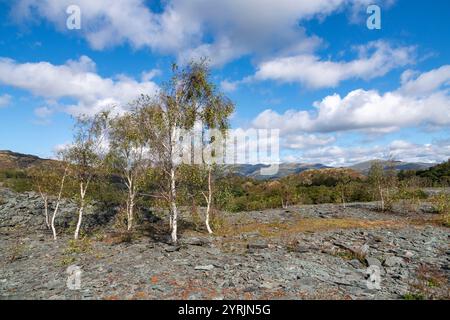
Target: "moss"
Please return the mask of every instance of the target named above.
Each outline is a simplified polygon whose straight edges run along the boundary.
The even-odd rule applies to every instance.
[[[425,300],[425,298],[423,294],[417,293],[407,293],[402,296],[403,300]]]

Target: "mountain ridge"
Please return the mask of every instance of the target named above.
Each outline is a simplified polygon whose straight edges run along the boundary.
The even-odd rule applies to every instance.
[[[294,174],[298,174],[307,170],[316,169],[339,168],[318,163],[280,163],[278,173],[269,176],[261,175],[261,168],[269,167],[269,165],[263,164],[243,164],[227,165],[226,170],[241,176],[254,178],[260,180],[277,179]],[[54,160],[41,158],[34,155],[15,152],[8,150],[0,150],[0,169],[25,169],[47,162],[56,161]],[[425,170],[438,164],[432,163],[393,161],[375,159],[358,163],[353,165],[340,168],[348,168],[362,173],[367,174],[372,164],[378,162],[382,164],[385,169],[392,168],[398,171],[403,170]]]

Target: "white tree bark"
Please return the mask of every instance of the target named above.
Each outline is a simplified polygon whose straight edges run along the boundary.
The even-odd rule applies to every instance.
[[[83,182],[81,182],[80,185],[80,205],[78,217],[78,220],[74,236],[75,241],[76,240],[78,240],[81,226],[82,220],[85,204],[85,198],[86,192],[88,185],[88,183],[87,182],[85,186]]]
[[[285,202],[282,197],[281,201],[283,210],[284,209],[288,209],[288,201]]]
[[[344,188],[341,192],[342,202],[343,207],[345,210],[346,206],[345,195]]]
[[[127,184],[128,190],[127,211],[127,230],[129,231],[132,229],[134,220],[134,210],[136,193],[136,189],[134,180],[132,175],[130,173],[127,178],[128,182]]]
[[[130,202],[129,206],[128,221],[127,226],[127,230],[130,231],[132,229],[134,220],[134,208],[135,204],[134,203],[135,195],[133,192],[131,195],[130,193],[130,198],[129,202]]]
[[[44,200],[44,204],[45,218],[47,228],[50,228],[50,223],[48,211],[48,197],[46,197],[42,200]]]
[[[56,204],[51,220],[51,227],[53,235],[54,240],[57,240],[57,235],[55,227],[55,222],[56,216],[58,212],[59,207],[62,196],[62,193],[64,188],[65,180],[67,175],[68,169],[66,168],[63,175],[62,180],[61,178],[60,188]]]
[[[178,238],[177,237],[178,208],[176,202],[177,195],[176,188],[176,180],[175,171],[176,165],[175,161],[174,156],[176,152],[177,143],[176,138],[177,127],[177,123],[175,122],[172,127],[170,134],[170,142],[169,140],[170,146],[169,152],[170,170],[170,195],[169,197],[171,210],[171,238],[173,243],[177,243]],[[178,98],[176,98],[177,104],[178,102]]]
[[[170,194],[171,192],[170,201],[171,208],[172,222],[172,232],[171,234],[172,242],[175,243],[177,242],[177,221],[178,215],[176,201],[176,188],[175,173],[175,169],[172,167],[170,171],[170,177],[171,189]]]
[[[84,205],[81,205],[79,209],[78,221],[77,224],[74,236],[75,241],[76,240],[78,240],[79,236],[80,228],[81,226],[83,213],[84,209]]]
[[[208,195],[203,194],[205,198],[207,205],[205,217],[205,223],[208,233],[211,234],[213,233],[212,229],[211,229],[209,221],[210,221],[210,214],[212,198],[212,194],[211,175],[211,168],[209,168],[208,175]]]
[[[55,207],[52,217],[51,222],[51,227],[53,234],[54,241],[55,240],[57,240],[57,235],[55,227],[55,223],[56,215],[57,215],[60,203],[60,199],[58,199],[58,200]]]

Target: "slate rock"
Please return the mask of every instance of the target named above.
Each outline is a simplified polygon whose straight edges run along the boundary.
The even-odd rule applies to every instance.
[[[372,266],[373,265],[378,266],[381,270],[382,266],[382,263],[377,258],[371,257],[367,257],[365,260],[368,266]]]
[[[203,265],[195,266],[195,270],[205,271],[209,271],[214,269],[214,265],[210,264],[211,265]]]
[[[400,266],[404,264],[404,260],[400,257],[394,256],[388,256],[384,261],[383,265],[387,267],[389,267]]]

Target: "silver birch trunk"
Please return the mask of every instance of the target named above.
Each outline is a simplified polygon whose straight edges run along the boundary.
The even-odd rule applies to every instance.
[[[213,232],[211,228],[209,223],[210,217],[210,212],[212,199],[212,195],[211,176],[211,168],[209,168],[208,177],[208,196],[204,198],[206,198],[207,205],[205,218],[205,222],[207,230],[209,234],[212,234]]]
[[[64,174],[60,184],[60,188],[56,204],[55,208],[52,215],[51,222],[51,227],[53,235],[53,238],[56,242],[57,238],[57,235],[55,225],[55,220],[59,209],[60,201],[61,203],[62,194],[64,187],[65,181],[67,174],[67,167],[64,172]]]
[[[88,186],[88,182],[85,187],[84,185],[81,181],[80,186],[80,205],[78,217],[78,220],[74,236],[75,241],[76,240],[78,240],[81,226],[82,220],[85,204],[85,199],[86,191]]]
[[[344,210],[346,208],[345,195],[344,191],[343,190],[341,194],[342,199],[342,203]]]
[[[128,195],[127,208],[127,230],[129,231],[131,230],[133,226],[134,216],[135,197],[136,193],[133,178],[130,174],[127,178],[128,180],[128,184],[127,184],[129,191]]]
[[[175,173],[175,169],[172,167],[170,170],[171,195],[170,200],[172,219],[172,232],[171,234],[172,242],[175,243],[177,242],[177,221],[178,215],[176,201],[176,188]]]

